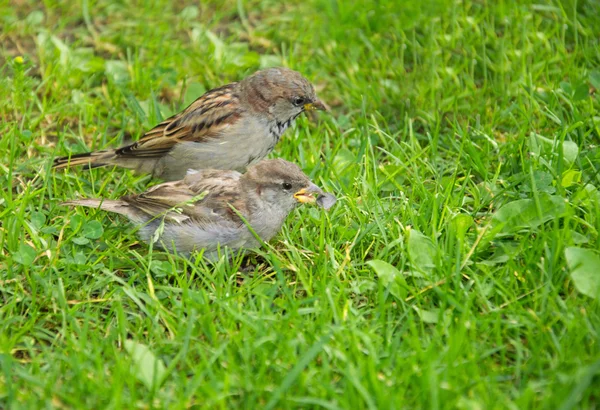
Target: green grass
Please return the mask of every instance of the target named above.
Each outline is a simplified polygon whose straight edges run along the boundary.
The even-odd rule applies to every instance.
[[[17,0],[0,5],[0,216],[0,407],[12,408],[460,408],[597,408],[600,404],[600,307],[593,286],[598,283],[600,212],[600,5],[596,1],[489,1],[362,2],[315,0],[300,2],[214,0],[184,7],[165,1],[112,2],[101,0],[74,2]],[[239,258],[211,266],[145,247],[122,218],[99,211],[58,207],[60,201],[81,196],[117,197],[142,190],[154,181],[117,169],[50,171],[52,157],[118,145],[139,135],[207,90],[271,65],[286,65],[306,74],[333,111],[313,121],[303,118],[284,137],[272,155],[297,162],[316,182],[340,198],[330,213],[306,206],[295,211],[269,247],[261,250],[255,270],[244,272]],[[567,265],[565,248],[586,256]]]

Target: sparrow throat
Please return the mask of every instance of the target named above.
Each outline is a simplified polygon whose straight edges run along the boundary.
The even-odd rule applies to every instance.
[[[279,140],[282,134],[293,124],[296,119],[303,111],[299,112],[285,121],[277,121],[271,126],[270,131],[271,135],[274,139],[276,144]]]

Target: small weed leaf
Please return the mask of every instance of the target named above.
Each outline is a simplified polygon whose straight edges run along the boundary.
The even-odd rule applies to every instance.
[[[130,355],[132,359],[133,371],[138,379],[140,381],[150,390],[160,386],[165,376],[166,370],[164,363],[153,354],[147,346],[131,340],[126,340],[124,344],[126,350]]]
[[[44,225],[46,221],[46,217],[43,213],[36,211],[35,211],[31,213],[30,218],[31,224],[36,230],[40,230]]]
[[[600,299],[600,258],[597,253],[591,250],[577,247],[570,247],[565,249],[565,256],[575,288],[581,293],[586,295],[594,299]]]
[[[21,244],[19,247],[19,251],[13,254],[14,260],[22,265],[26,266],[30,266],[36,258],[37,254],[36,250],[30,246],[26,244]]]
[[[69,224],[73,232],[77,232],[82,226],[84,222],[84,218],[80,215],[75,214],[71,216]]]
[[[415,309],[417,312],[420,318],[424,323],[435,324],[439,322],[439,310],[431,310],[419,309],[415,307]]]
[[[172,264],[168,261],[164,261],[152,260],[150,264],[150,269],[154,277],[163,277],[167,275],[172,269]]]
[[[531,133],[529,141],[529,149],[538,156],[545,154],[551,153],[556,156],[560,151],[560,142],[535,133]],[[571,166],[575,161],[579,153],[579,146],[573,141],[566,140],[562,142],[562,156],[563,160],[567,166]]]
[[[535,228],[542,224],[565,214],[566,210],[566,205],[565,201],[562,197],[545,194],[539,195],[539,209],[534,199],[523,199],[510,202],[503,206],[494,214],[493,219],[494,225],[498,226],[502,225],[503,232],[513,232],[522,228]]]
[[[128,68],[126,62],[118,60],[106,60],[105,63],[105,73],[107,77],[111,78],[114,82],[119,84],[126,83],[130,76]],[[141,107],[138,114],[141,110]]]
[[[596,90],[600,90],[600,71],[591,71],[589,75],[589,80],[591,84]]]
[[[580,83],[574,90],[572,99],[574,102],[581,101],[589,97],[589,88],[588,84],[584,83]]]
[[[463,241],[466,234],[469,229],[473,224],[474,220],[470,215],[461,213],[456,215],[451,221],[451,225],[457,238],[461,241]]]
[[[435,258],[437,251],[437,249],[429,237],[416,230],[409,231],[407,247],[412,266],[417,270],[424,273],[430,273],[435,267]]]
[[[197,18],[200,12],[197,6],[191,5],[192,6],[187,6],[181,11],[180,15],[182,19],[189,21],[193,20]]]
[[[589,201],[596,202],[600,203],[600,193],[596,187],[593,184],[589,183],[581,187],[574,196],[573,200],[578,202],[583,201]]]
[[[81,236],[72,239],[72,242],[78,245],[85,245],[89,243],[90,243],[89,239],[85,237],[81,237]]]
[[[371,266],[377,275],[383,286],[387,288],[393,296],[404,301],[407,293],[406,289],[408,287],[404,278],[400,271],[392,265],[382,260],[371,260],[366,263]]]
[[[563,151],[563,158],[564,160],[569,166],[574,163],[579,153],[579,148],[575,142],[565,140],[567,141],[563,141],[562,147]]]
[[[570,169],[563,173],[561,180],[561,185],[566,188],[578,183],[581,180],[582,174],[581,172],[573,169]]]
[[[556,188],[553,185],[553,177],[550,173],[542,171],[534,170],[531,177],[527,174],[524,181],[520,188],[521,191],[526,193],[533,192],[544,192],[549,194],[553,194],[556,192]]]
[[[99,221],[89,221],[84,224],[82,231],[82,233],[85,238],[92,239],[97,239],[101,237],[103,233],[103,228]]]
[[[336,171],[340,174],[344,172],[347,167],[351,166],[355,166],[357,161],[356,155],[351,152],[350,150],[346,149],[340,149],[340,150],[335,157],[333,161],[333,165]]]

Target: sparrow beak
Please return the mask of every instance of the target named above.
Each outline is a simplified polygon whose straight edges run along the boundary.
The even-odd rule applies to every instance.
[[[317,202],[317,198],[324,193],[319,187],[312,183],[307,187],[303,188],[294,194],[294,198],[301,203],[309,203],[313,204]]]
[[[307,187],[302,189],[294,194],[294,198],[301,203],[308,203],[315,204],[320,207],[328,210],[335,204],[337,200],[335,196],[331,194],[323,192],[319,187],[312,183]]]
[[[327,111],[327,108],[323,102],[317,99],[313,102],[305,104],[304,106],[304,110],[307,111],[312,111],[316,110]]]

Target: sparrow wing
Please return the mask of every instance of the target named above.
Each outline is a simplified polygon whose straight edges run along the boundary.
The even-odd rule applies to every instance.
[[[162,218],[168,221],[180,223],[187,221],[199,224],[240,225],[242,221],[232,207],[242,214],[246,214],[247,210],[239,192],[239,178],[241,174],[235,171],[200,170],[191,172],[182,180],[160,184],[139,195],[127,196],[122,199],[139,210],[153,217]]]
[[[165,120],[146,133],[136,143],[117,149],[116,154],[123,157],[158,157],[163,155],[167,152],[176,144],[183,141],[201,142],[218,137],[221,132],[240,117],[241,113],[239,97],[237,91],[237,83],[232,83],[209,91],[201,96],[183,111]]]

